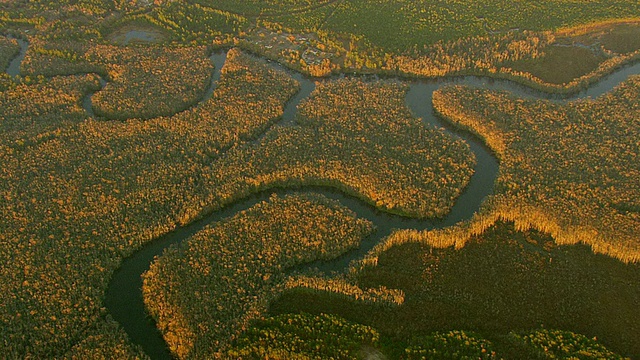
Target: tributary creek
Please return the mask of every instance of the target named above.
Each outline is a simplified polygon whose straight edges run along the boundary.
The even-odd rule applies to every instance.
[[[505,90],[523,98],[546,99],[564,102],[588,97],[595,98],[609,91],[632,75],[640,74],[640,63],[622,67],[586,89],[569,97],[549,94],[532,89],[512,81],[472,76],[450,77],[433,80],[411,80],[395,79],[395,81],[407,81],[410,87],[406,95],[406,104],[415,116],[422,119],[426,126],[444,127],[450,134],[467,142],[476,159],[475,171],[469,183],[449,213],[442,219],[415,219],[391,214],[381,211],[359,199],[330,188],[314,186],[266,190],[252,195],[152,241],[122,261],[121,266],[114,273],[107,289],[104,304],[114,319],[122,325],[132,342],[141,346],[152,359],[172,359],[171,355],[154,321],[147,315],[142,296],[142,275],[150,266],[155,257],[162,255],[164,249],[189,238],[208,224],[222,220],[269,198],[273,194],[283,195],[291,193],[308,191],[318,193],[336,200],[356,213],[358,217],[367,219],[375,224],[376,230],[362,242],[359,248],[350,251],[331,261],[319,261],[304,265],[309,268],[317,268],[325,272],[346,270],[350,262],[361,258],[394,229],[435,229],[447,227],[472,217],[486,197],[492,193],[498,170],[498,161],[480,139],[473,134],[455,129],[435,116],[432,106],[432,95],[435,90],[448,85],[465,85],[496,90]],[[298,104],[309,96],[315,88],[315,81],[335,81],[335,79],[312,79],[285,69],[273,62],[272,66],[287,72],[300,83],[300,90],[287,102],[282,118],[275,126],[293,126]],[[205,101],[212,96],[227,54],[219,51],[210,56],[215,68],[210,85],[200,102]],[[22,51],[10,62],[7,73],[12,76],[17,76],[28,45],[26,41],[18,39]],[[90,116],[94,116],[91,104],[91,93],[83,101],[83,106]],[[366,76],[365,81],[376,77]]]

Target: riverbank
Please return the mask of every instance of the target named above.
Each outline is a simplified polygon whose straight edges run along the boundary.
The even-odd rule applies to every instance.
[[[522,90],[522,87],[517,86],[507,82],[496,81],[485,79],[473,77],[467,78],[450,79],[451,83],[445,82],[441,82],[435,81],[431,83],[429,82],[421,82],[415,83],[410,85],[410,89],[406,96],[409,97],[409,94],[413,94],[415,97],[417,106],[423,106],[426,102],[427,106],[422,110],[414,110],[414,116],[423,117],[427,123],[440,124],[437,126],[442,126],[435,117],[432,116],[432,111],[428,105],[430,102],[430,92],[428,89],[431,87],[437,87],[442,85],[451,84],[456,84],[463,83],[466,81],[470,81],[469,85],[470,84],[478,84],[482,86],[489,86],[493,88],[513,88],[515,93],[522,96],[532,96],[532,91]],[[484,180],[476,182],[480,185],[473,186],[476,176],[474,175],[467,189],[468,190],[463,193],[462,197],[467,196],[466,194],[471,197],[475,199],[471,202],[474,203],[480,204],[485,195],[491,192],[493,185],[493,179],[495,179],[495,175],[492,180],[490,176]],[[476,205],[471,206],[463,201],[459,200],[454,207],[453,213],[457,211],[456,208],[458,208],[458,210],[466,213],[466,215],[458,214],[450,219],[454,219],[457,217],[461,218],[465,218],[465,216],[471,216],[477,208]],[[288,111],[292,113],[292,117],[285,121],[285,123],[292,124],[296,122],[292,120],[295,115],[295,106],[289,106],[282,110],[286,113]],[[132,243],[130,243],[124,247],[124,250],[118,250],[117,253],[120,254],[126,254],[131,252]],[[420,225],[411,221],[401,220],[402,221],[407,221],[406,226],[412,226],[412,228],[420,228]],[[343,268],[349,261],[349,254],[345,258],[341,258],[342,265],[338,266]],[[497,163],[495,159],[489,154],[485,155],[489,159],[493,159],[494,167],[494,171],[497,172]],[[110,264],[108,268],[110,269],[105,272],[110,273],[115,267],[115,266],[112,258],[109,263]],[[117,130],[123,130],[127,129],[131,125],[127,125],[125,120],[125,124],[119,125]],[[443,224],[454,224],[449,222],[449,220],[445,220],[437,226],[446,226]],[[139,238],[132,247],[138,248],[141,243]],[[195,186],[196,189],[198,189],[196,181],[184,186]],[[136,153],[137,157],[144,158],[145,154],[141,152]],[[142,131],[147,131],[142,123],[138,123]],[[158,229],[160,233],[167,232],[169,228]],[[102,274],[104,270],[101,270],[99,278],[104,279],[105,274]],[[110,125],[105,124],[101,129],[103,130],[108,129]],[[479,148],[482,148],[482,142],[476,140],[478,144]],[[478,189],[482,190],[478,193],[475,190],[471,191],[472,188]],[[202,212],[196,214],[196,217],[203,216]],[[356,255],[353,255],[358,257],[363,256],[361,252]],[[60,317],[60,314],[52,314],[52,316]],[[87,243],[90,244],[92,240],[87,238]],[[476,152],[476,159],[481,157]],[[127,161],[138,161],[131,158]],[[130,220],[122,219],[125,223]],[[113,252],[113,250],[108,250],[111,255]],[[265,127],[262,131],[266,131],[264,129],[268,129],[270,127]],[[173,219],[166,221],[170,223],[173,221]],[[297,101],[302,100],[303,96],[301,96],[299,100],[295,100]],[[187,217],[187,219],[193,219],[193,217]],[[145,239],[149,239],[151,237],[146,236]],[[106,132],[106,134],[113,134],[110,132]],[[170,152],[166,152],[166,154],[173,154]],[[408,104],[412,100],[407,100]],[[108,151],[106,146],[104,151]],[[101,208],[106,208],[103,204]],[[620,73],[616,73],[615,75],[620,75]],[[118,258],[123,255],[117,255]],[[605,81],[600,84],[607,83]],[[171,226],[175,226],[174,222]],[[143,269],[144,272],[144,265],[142,265]],[[492,161],[490,160],[487,164],[488,164]],[[121,191],[120,188],[116,190]],[[192,156],[191,159],[196,157]],[[421,99],[425,99],[422,102]],[[424,116],[420,115],[424,113]],[[91,143],[87,143],[88,146]],[[357,200],[352,202],[358,202]],[[376,243],[373,240],[372,243]],[[100,283],[99,279],[97,282]],[[192,187],[187,187],[190,189]],[[128,241],[133,241],[129,239]],[[18,314],[20,311],[18,309]],[[470,146],[473,148],[473,145]],[[132,276],[135,278],[135,275]],[[473,150],[474,152],[477,150]],[[492,166],[488,166],[489,168]],[[188,222],[192,220],[188,220]]]

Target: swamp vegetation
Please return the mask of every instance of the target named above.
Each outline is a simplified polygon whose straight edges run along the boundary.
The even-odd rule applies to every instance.
[[[612,358],[640,356],[639,277],[638,131],[640,79],[631,76],[640,52],[640,6],[637,1],[549,1],[542,4],[518,1],[245,1],[16,0],[0,2],[0,70],[0,142],[0,347],[7,358],[144,358],[148,356],[105,306],[106,292],[124,259],[205,218],[261,191],[296,188],[297,194],[274,195],[202,227],[144,267],[144,300],[173,356],[180,358],[427,358]],[[314,260],[331,260],[367,241],[377,226],[316,190],[334,189],[382,212],[408,217],[402,230],[386,229],[379,244],[338,273],[309,269]],[[446,217],[472,186],[480,163],[476,146],[456,135],[469,132],[490,149],[499,163],[498,176],[475,215],[450,225]],[[419,119],[406,102],[413,89],[441,82],[451,84],[425,96],[430,119],[432,104],[441,124]],[[599,86],[612,73],[617,87],[599,98],[562,101],[563,96]],[[510,92],[470,87],[471,82],[493,86],[493,79],[509,79],[528,88]],[[305,74],[322,77],[310,79],[274,64],[272,60]],[[413,82],[406,78],[436,79],[431,83]],[[471,81],[462,74],[489,77]]]

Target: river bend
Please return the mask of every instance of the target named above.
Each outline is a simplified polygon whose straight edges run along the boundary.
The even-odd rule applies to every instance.
[[[474,76],[449,77],[435,80],[408,80],[409,89],[406,95],[406,104],[415,116],[422,119],[426,126],[444,127],[448,133],[467,142],[476,159],[475,171],[463,193],[459,197],[451,210],[444,218],[420,220],[391,214],[381,211],[359,199],[328,187],[306,186],[293,189],[271,189],[254,194],[189,224],[153,240],[125,259],[113,275],[106,291],[105,305],[109,312],[123,327],[133,343],[141,345],[144,351],[153,359],[172,359],[171,355],[154,321],[147,315],[142,296],[142,275],[149,267],[154,258],[161,255],[165,248],[189,238],[210,223],[222,220],[269,198],[273,194],[283,195],[303,191],[312,191],[336,200],[356,213],[358,217],[368,219],[375,224],[376,230],[362,242],[360,247],[329,261],[316,261],[305,266],[316,267],[324,272],[345,270],[352,260],[360,259],[372,248],[395,229],[416,229],[421,230],[443,228],[471,218],[486,197],[492,193],[498,170],[498,162],[482,140],[468,132],[455,129],[435,116],[432,106],[432,95],[435,90],[447,85],[466,85],[496,90],[505,90],[523,98],[548,99],[558,102],[599,96],[609,91],[632,75],[640,73],[640,62],[622,67],[589,87],[569,97],[564,97],[535,90],[512,81]],[[300,89],[286,104],[282,118],[275,126],[295,126],[295,118],[298,104],[309,96],[315,88],[315,81],[330,81],[334,79],[311,79],[273,63],[272,66],[285,71],[300,83]],[[226,52],[217,52],[210,57],[216,67],[209,86],[198,103],[205,101],[212,96],[226,58]],[[19,67],[26,53],[27,41],[17,39],[21,47],[20,53],[11,61],[6,73],[14,77],[19,75]],[[82,102],[85,109],[90,116],[94,117],[90,94],[86,95]],[[107,83],[101,79],[102,87]]]

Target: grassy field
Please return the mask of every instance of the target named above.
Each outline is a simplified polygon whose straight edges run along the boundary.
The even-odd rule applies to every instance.
[[[529,73],[547,83],[562,84],[568,83],[573,80],[594,71],[603,60],[607,59],[603,54],[597,55],[591,50],[587,48],[574,46],[556,46],[546,47],[544,55],[538,58],[515,62],[507,65],[515,70]]]
[[[640,41],[638,35],[640,35],[640,21],[611,20],[599,23],[589,24],[572,28],[564,29],[558,32],[558,43],[565,44],[579,44],[587,46],[601,46],[606,52],[610,52],[622,54],[632,52],[640,49]]]
[[[519,72],[528,73],[546,83],[563,85],[594,72],[606,61],[637,52],[640,48],[640,22],[606,22],[583,27],[577,27],[560,31],[555,34],[555,41],[551,46],[547,46],[538,57],[514,61],[508,61],[503,65]]]

